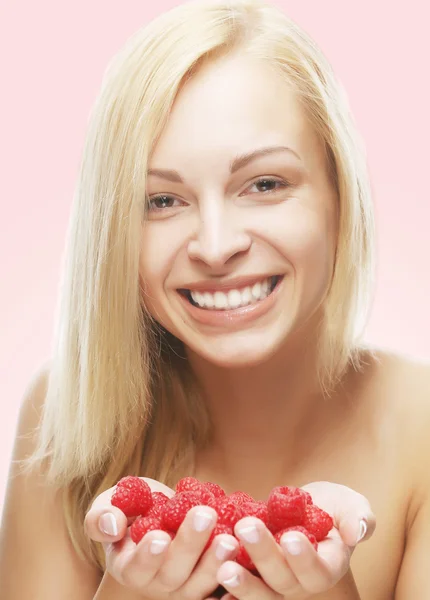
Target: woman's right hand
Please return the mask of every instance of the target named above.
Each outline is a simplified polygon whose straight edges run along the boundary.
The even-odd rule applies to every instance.
[[[128,519],[120,509],[111,505],[111,498],[115,490],[114,486],[97,496],[86,516],[84,524],[86,533],[91,539],[102,543],[106,554],[106,569],[115,580],[149,600],[182,600],[186,599],[205,600],[218,586],[216,575],[221,564],[227,560],[233,560],[238,550],[238,542],[234,536],[226,534],[217,535],[208,550],[202,555],[206,544],[216,523],[217,515],[215,510],[206,506],[199,506],[191,508],[179,529],[173,541],[167,532],[159,530],[148,532],[136,546],[130,536],[130,526],[132,519]],[[110,535],[100,530],[99,518],[107,513],[111,513],[116,524],[116,534]],[[154,492],[159,490],[171,498],[175,492],[158,481],[149,478],[143,478]]]

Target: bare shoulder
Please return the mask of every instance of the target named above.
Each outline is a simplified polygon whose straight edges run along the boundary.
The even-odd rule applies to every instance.
[[[430,359],[400,353],[383,349],[373,349],[369,356],[369,363],[373,363],[372,369],[374,382],[379,388],[381,394],[388,394],[399,410],[406,409],[411,419],[423,417],[423,412],[430,414]]]
[[[99,585],[101,577],[97,570],[78,557],[69,539],[63,516],[60,494],[46,483],[42,474],[36,471],[24,474],[17,463],[32,454],[35,446],[35,432],[41,416],[49,380],[50,362],[43,364],[32,377],[27,387],[21,403],[5,498],[0,537],[0,579],[2,583],[2,599],[7,600],[16,600],[30,597],[35,600],[53,600],[58,598],[59,589],[64,590],[64,598],[71,600],[89,600],[93,598]]]
[[[430,455],[430,359],[424,358],[378,349],[373,351],[372,355],[369,361],[372,381],[369,388],[374,391],[370,398],[379,409],[381,428],[385,427],[394,437],[405,470],[414,478],[418,485],[428,480]]]

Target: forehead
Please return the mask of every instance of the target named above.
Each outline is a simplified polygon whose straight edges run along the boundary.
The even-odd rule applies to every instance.
[[[319,141],[293,88],[286,78],[263,61],[247,56],[235,56],[223,58],[204,66],[183,86],[176,99],[166,125],[152,154],[150,167],[167,167],[186,162],[204,158],[224,156],[227,163],[236,152],[245,152],[261,146],[280,143],[293,148],[303,159],[307,156],[308,166],[316,158],[315,153],[321,150]]]

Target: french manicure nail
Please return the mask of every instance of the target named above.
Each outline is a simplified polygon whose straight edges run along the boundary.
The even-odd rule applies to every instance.
[[[233,551],[236,547],[224,541],[220,541],[216,548],[215,553],[217,559],[222,561],[226,559]]]
[[[197,511],[194,515],[193,521],[193,525],[195,530],[201,532],[207,529],[213,521],[212,514],[202,511]]]
[[[359,532],[357,540],[357,544],[365,537],[367,530],[367,523],[365,519],[361,519],[359,525]]]
[[[299,539],[300,538],[287,536],[284,542],[284,540],[283,539],[283,544],[286,548],[289,553],[293,555],[298,555],[301,553],[303,548],[301,540]]]
[[[118,536],[118,528],[117,523],[115,517],[112,513],[105,513],[100,516],[98,524],[101,531],[105,534],[112,536]]]
[[[234,587],[238,586],[240,582],[237,573],[230,578],[223,581],[223,585],[225,585],[229,587]]]
[[[151,554],[156,555],[161,554],[166,548],[169,543],[167,540],[161,539],[155,539],[151,541],[149,548]]]
[[[259,533],[255,525],[250,525],[250,526],[239,529],[238,530],[238,535],[244,540],[249,543],[257,543],[259,540]]]

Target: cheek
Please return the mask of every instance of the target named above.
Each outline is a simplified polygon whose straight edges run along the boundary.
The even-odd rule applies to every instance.
[[[323,267],[331,267],[334,260],[335,235],[334,230],[334,219],[331,212],[317,211],[297,205],[296,207],[292,207],[284,219],[278,219],[276,242],[291,262],[294,269],[298,271],[310,269],[327,270]]]
[[[144,227],[140,249],[139,268],[139,272],[141,285],[148,299],[154,300],[162,289],[164,281],[168,274],[173,255],[171,246],[168,242],[169,237],[165,235],[157,227],[153,227],[152,224]]]

